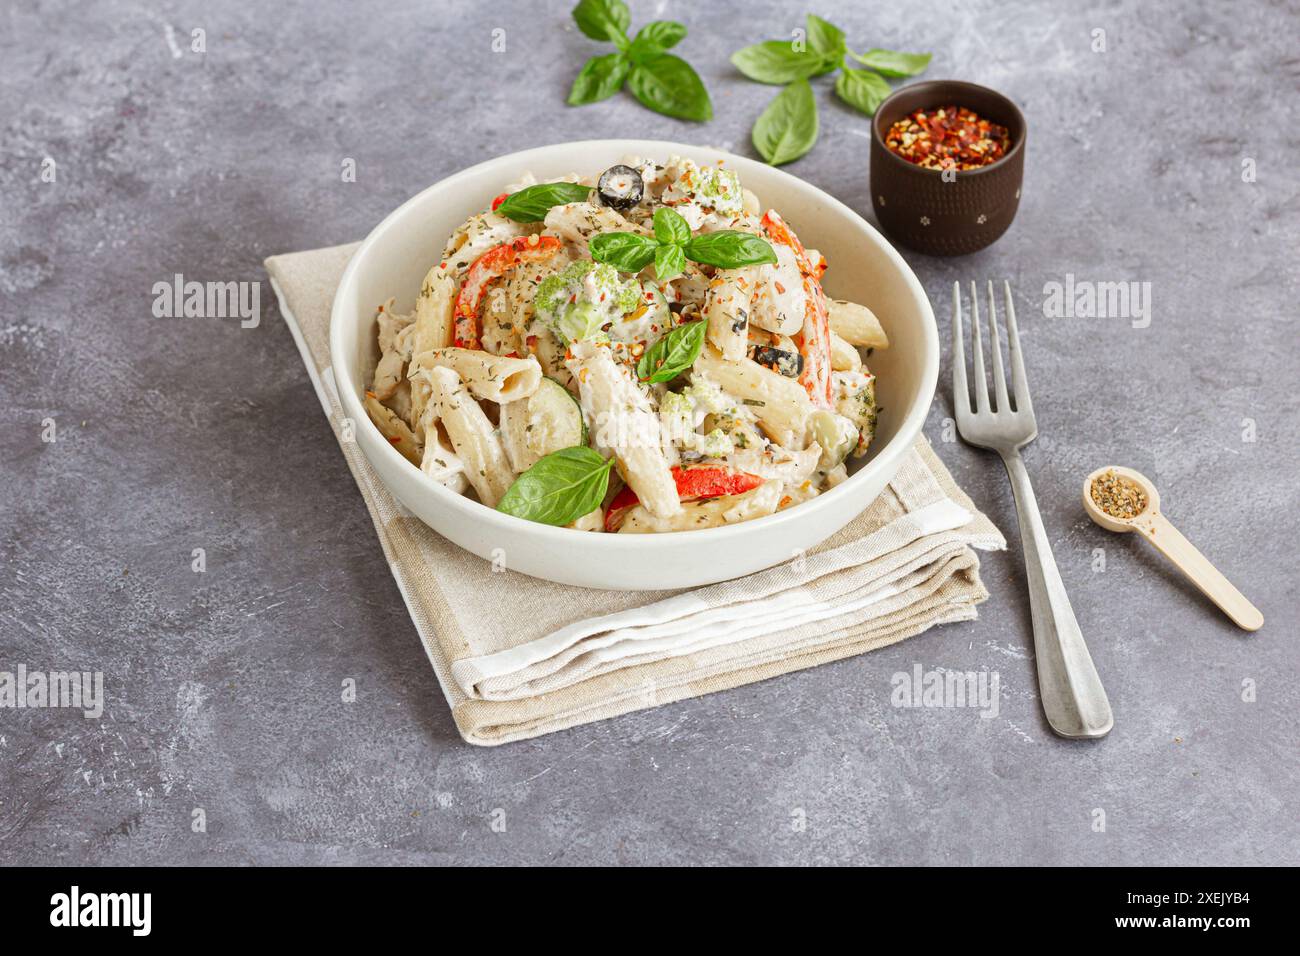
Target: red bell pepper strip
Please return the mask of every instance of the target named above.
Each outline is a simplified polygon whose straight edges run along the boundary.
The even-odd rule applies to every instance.
[[[489,284],[515,266],[548,258],[562,249],[562,241],[552,236],[529,235],[516,238],[491,249],[478,258],[469,268],[456,302],[455,315],[454,345],[459,348],[480,349],[478,313],[482,298]]]
[[[683,467],[675,466],[671,471],[680,499],[705,498],[741,494],[757,487],[764,482],[760,476],[721,466],[700,465]]]
[[[818,253],[818,260],[811,262],[813,271],[819,282],[828,267],[828,264],[825,256]]]
[[[812,270],[805,248],[797,237],[775,210],[769,209],[761,219],[761,225],[771,240],[787,246],[794,252],[797,264],[802,274]]]
[[[674,466],[671,471],[680,500],[711,498],[745,493],[761,485],[764,481],[760,476],[720,466],[699,465],[686,467]],[[618,531],[628,510],[639,503],[639,498],[630,486],[625,486],[610,503],[606,516],[605,527],[608,532]]]
[[[628,510],[639,502],[639,498],[630,486],[625,486],[612,500],[606,512],[605,523],[605,531],[612,533],[617,531],[622,524]]]
[[[762,219],[762,225],[771,240],[787,246],[793,251],[802,276],[806,300],[805,316],[802,329],[796,340],[805,362],[799,380],[808,392],[814,405],[823,408],[833,408],[830,351],[830,331],[827,305],[819,278],[825,267],[822,256],[817,263],[811,262],[803,245],[775,210],[768,210]]]

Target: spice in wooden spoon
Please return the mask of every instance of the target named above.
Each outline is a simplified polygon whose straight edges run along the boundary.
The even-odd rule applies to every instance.
[[[1241,628],[1252,631],[1262,627],[1263,617],[1259,610],[1212,565],[1160,512],[1160,496],[1151,481],[1139,472],[1118,466],[1111,466],[1094,471],[1084,482],[1083,504],[1090,518],[1104,529],[1119,532],[1138,531],[1148,540]]]

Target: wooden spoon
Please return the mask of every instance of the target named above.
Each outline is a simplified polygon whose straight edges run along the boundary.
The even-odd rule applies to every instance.
[[[1083,489],[1083,504],[1090,518],[1101,527],[1114,532],[1139,531],[1194,584],[1229,616],[1239,627],[1251,631],[1259,630],[1263,623],[1262,613],[1216,569],[1161,513],[1159,494],[1150,480],[1135,470],[1118,466],[1106,466],[1095,471],[1086,478]],[[1109,472],[1132,479],[1146,495],[1146,508],[1132,518],[1117,517],[1106,512],[1092,499],[1091,491],[1094,480]]]

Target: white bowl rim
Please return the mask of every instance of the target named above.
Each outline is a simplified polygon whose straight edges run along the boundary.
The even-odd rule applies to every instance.
[[[922,305],[924,322],[923,334],[928,358],[923,368],[917,402],[908,410],[890,441],[845,481],[807,501],[763,517],[711,528],[638,535],[584,534],[582,546],[615,551],[633,545],[638,551],[672,548],[685,539],[703,543],[778,528],[798,519],[801,511],[853,493],[863,472],[875,465],[889,469],[907,453],[926,420],[937,385],[939,358],[938,328],[927,294],[912,269],[888,240],[854,210],[816,186],[785,171],[717,148],[657,140],[603,139],[555,143],[490,158],[437,181],[406,200],[374,227],[352,256],[338,284],[339,291],[352,282],[365,254],[403,215],[429,192],[451,186],[488,166],[515,161],[521,174],[531,160],[562,147],[614,148],[642,156],[709,154],[740,167],[755,167],[818,193],[835,210],[855,221],[876,239]],[[529,532],[557,545],[574,544],[575,530],[533,522],[489,508],[473,498],[452,491],[416,468],[417,478],[447,505],[500,531]],[[396,465],[415,467],[381,435],[360,404],[345,356],[340,354],[340,326],[350,319],[336,290],[330,325],[330,352],[336,392],[348,416],[374,432],[380,454]]]

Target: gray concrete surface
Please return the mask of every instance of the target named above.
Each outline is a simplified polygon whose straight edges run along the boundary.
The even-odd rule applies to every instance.
[[[134,2],[6,4],[0,15],[0,357],[0,670],[102,670],[108,704],[98,721],[64,710],[0,709],[0,863],[604,863],[1251,864],[1300,862],[1297,798],[1297,352],[1296,5],[1292,3],[820,3],[855,45],[934,50],[931,77],[962,77],[1003,89],[1024,106],[1031,128],[1024,201],[1012,231],[990,250],[958,261],[907,256],[933,298],[944,332],[952,279],[1008,276],[1017,289],[1042,435],[1027,455],[1063,574],[1115,708],[1115,732],[1094,744],[1055,740],[1040,717],[1019,546],[984,561],[991,598],[979,618],[855,660],[502,748],[478,750],[459,741],[350,478],[265,284],[257,329],[226,320],[154,318],[152,285],[179,272],[198,280],[260,280],[263,256],[357,239],[414,191],[484,157],[572,138],[636,135],[723,145],[751,155],[748,127],[775,90],[744,81],[726,62],[732,49],[797,27],[804,8],[790,3],[632,3],[635,24],[665,14],[690,25],[681,49],[712,90],[718,118],[700,128],[653,115],[625,96],[576,111],[562,105],[569,80],[596,46],[572,28],[567,4],[293,3]],[[1258,635],[1240,633],[1141,544],[1093,528],[1076,501],[1082,476],[1109,461],[1131,463],[1159,480],[1168,513],[1261,607],[1268,622]],[[838,104],[821,81],[822,142],[789,170],[867,211],[867,121]],[[999,673],[1000,713],[892,708],[890,676],[915,665]],[[1151,282],[1152,321],[1042,317],[1043,286],[1070,273],[1083,280]],[[1015,539],[1013,504],[996,460],[944,438],[952,403],[942,388],[926,431],[974,499]],[[343,159],[356,159],[357,182],[340,182]],[[344,679],[356,679],[358,701],[340,702]],[[207,572],[192,572],[192,549],[206,549]],[[207,52],[190,51],[193,29],[205,30]],[[494,28],[505,29],[506,53],[491,53]]]

